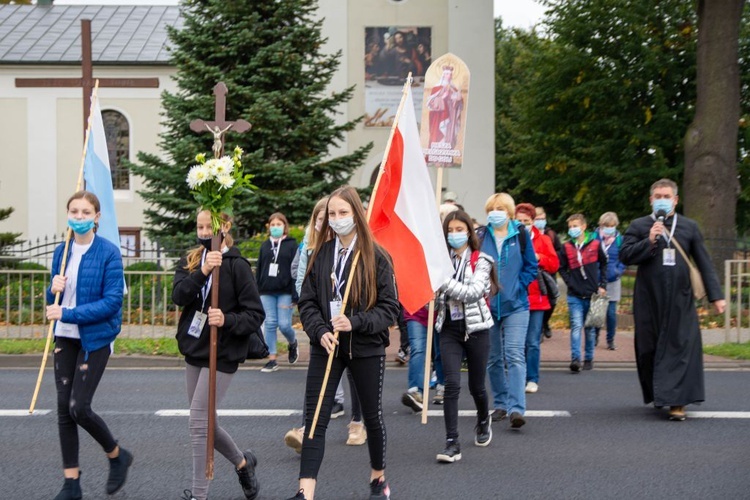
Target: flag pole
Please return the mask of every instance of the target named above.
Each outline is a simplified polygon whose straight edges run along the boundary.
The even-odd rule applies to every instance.
[[[50,320],[45,346],[36,384],[29,409],[29,414],[33,414],[40,389],[46,365],[54,331],[55,320]],[[83,177],[84,165],[90,134],[92,123],[92,111],[96,101],[99,82],[97,78],[92,94],[87,127],[82,154],[75,192],[81,191],[83,184]],[[69,247],[72,234],[72,230],[68,227],[66,232],[65,243],[59,274],[64,275],[66,266]],[[61,292],[56,292],[53,305],[58,305],[60,300]]]
[[[403,88],[402,97],[394,119],[376,181],[371,194],[366,215],[366,219],[369,223],[373,207],[372,201],[374,200],[383,174],[392,143],[392,139],[396,130],[398,123],[406,98],[406,92],[412,82],[412,73],[409,71]],[[335,352],[335,348],[329,354],[327,362],[326,369],[311,427],[309,430],[309,438],[313,440],[314,432],[316,427],[325,393]],[[359,258],[359,251],[355,255],[348,277],[341,308],[342,314],[346,309],[352,278],[354,272]],[[334,337],[338,341],[339,332],[335,330]]]

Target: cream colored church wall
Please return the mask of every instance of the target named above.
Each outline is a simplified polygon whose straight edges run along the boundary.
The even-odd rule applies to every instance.
[[[13,207],[15,210],[10,217],[0,222],[0,232],[26,232],[28,211],[28,193],[26,169],[28,162],[27,150],[24,146],[27,142],[28,133],[27,110],[27,104],[25,99],[17,98],[0,98],[0,109],[4,118],[0,121],[0,208]]]

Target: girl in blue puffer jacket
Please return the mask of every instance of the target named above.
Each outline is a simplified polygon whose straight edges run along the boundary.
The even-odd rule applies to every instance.
[[[100,444],[109,458],[110,470],[106,488],[108,494],[113,494],[122,487],[133,459],[132,454],[118,445],[104,421],[92,410],[91,403],[111,353],[111,345],[120,330],[121,325],[124,282],[122,259],[118,247],[95,234],[100,216],[100,202],[94,194],[86,191],[78,191],[67,202],[68,225],[75,235],[69,247],[64,274],[59,274],[66,244],[59,245],[54,252],[51,283],[47,293],[47,319],[56,322],[54,360],[57,399],[58,425],[63,461],[65,483],[55,500],[72,500],[82,498],[78,456],[79,444],[77,426],[82,427]],[[59,305],[54,298],[59,292],[60,298]]]

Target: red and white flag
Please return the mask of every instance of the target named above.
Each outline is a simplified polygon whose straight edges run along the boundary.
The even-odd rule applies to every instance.
[[[410,86],[407,85],[406,93],[386,161],[372,204],[369,223],[375,238],[390,254],[393,260],[400,301],[408,312],[413,313],[430,301],[439,287],[453,275],[454,271],[446,245],[433,188],[422,151]]]

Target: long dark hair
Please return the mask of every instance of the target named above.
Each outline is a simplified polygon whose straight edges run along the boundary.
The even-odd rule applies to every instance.
[[[360,258],[352,279],[350,296],[352,304],[367,309],[374,307],[377,301],[377,268],[375,252],[377,247],[383,254],[387,255],[375,242],[367,221],[365,212],[357,191],[349,186],[343,186],[329,195],[319,237],[316,242],[315,247],[308,266],[308,272],[312,267],[321,249],[326,242],[336,237],[329,224],[328,206],[332,198],[339,198],[348,203],[351,207],[357,233],[357,249],[360,253]],[[328,274],[324,277],[328,280]]]
[[[443,227],[444,237],[446,241],[446,245],[449,251],[452,249],[447,241],[449,223],[454,220],[458,220],[466,225],[468,233],[468,244],[469,248],[472,252],[480,250],[480,244],[479,239],[473,225],[473,221],[469,215],[462,210],[456,210],[447,214],[443,222]],[[498,292],[499,286],[495,269],[495,263],[491,262],[492,267],[490,275],[491,294],[494,295]]]

